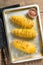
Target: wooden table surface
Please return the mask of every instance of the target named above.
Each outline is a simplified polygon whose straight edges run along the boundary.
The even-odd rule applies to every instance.
[[[38,4],[40,8],[40,12],[42,25],[43,28],[43,0],[0,0],[0,7],[8,6],[11,5],[16,4],[20,4],[22,6],[33,4]],[[12,65],[43,65],[43,60],[39,60],[35,61],[27,62],[23,63],[15,64],[9,64]],[[0,52],[0,65],[2,65],[1,58],[1,49]]]

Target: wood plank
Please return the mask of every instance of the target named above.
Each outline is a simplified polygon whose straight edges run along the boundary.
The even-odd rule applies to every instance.
[[[43,0],[38,1],[40,0],[0,0],[0,7],[9,6],[9,5],[20,4],[21,6],[33,4],[38,4],[40,8],[40,11],[43,12],[43,5],[42,7],[43,3]]]
[[[35,61],[27,62],[23,63],[13,64],[10,65],[43,65],[43,61],[42,60],[39,60]]]

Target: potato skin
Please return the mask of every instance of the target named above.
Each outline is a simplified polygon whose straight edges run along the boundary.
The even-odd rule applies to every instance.
[[[37,34],[35,29],[20,29],[16,28],[18,29],[12,29],[11,32],[14,37],[14,35],[22,38],[27,38],[31,39],[35,38]]]
[[[10,18],[11,22],[24,28],[32,28],[34,25],[34,21],[30,19],[23,16],[11,16]]]
[[[35,53],[36,51],[36,46],[33,44],[29,42],[21,40],[16,39],[12,41],[12,45],[17,49],[26,53],[31,54]]]

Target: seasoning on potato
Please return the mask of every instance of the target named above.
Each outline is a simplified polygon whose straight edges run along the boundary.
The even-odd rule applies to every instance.
[[[22,38],[27,38],[32,39],[36,37],[37,33],[35,29],[20,29],[16,28],[18,29],[12,29],[11,32],[14,37],[14,35]]]
[[[34,21],[30,19],[23,16],[11,16],[10,18],[11,22],[24,28],[32,28],[34,25]]]
[[[32,43],[25,41],[16,39],[11,42],[14,47],[19,50],[29,54],[32,54],[36,52],[36,46]]]

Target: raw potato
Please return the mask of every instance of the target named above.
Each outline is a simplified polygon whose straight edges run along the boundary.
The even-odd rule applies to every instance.
[[[31,39],[35,38],[37,34],[35,29],[20,29],[16,28],[18,29],[12,29],[11,32],[14,37],[14,35],[22,38],[27,38]]]
[[[36,46],[33,44],[29,42],[21,40],[16,39],[12,41],[12,45],[19,50],[20,50],[26,53],[31,54],[32,54],[36,52]]]
[[[11,22],[20,26],[24,28],[32,28],[34,25],[34,21],[28,18],[28,20],[26,17],[22,16],[11,16],[10,18]]]

